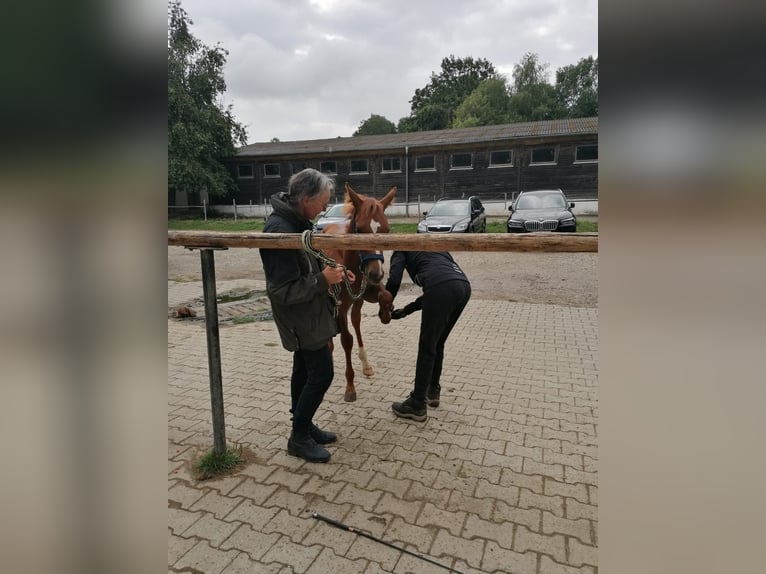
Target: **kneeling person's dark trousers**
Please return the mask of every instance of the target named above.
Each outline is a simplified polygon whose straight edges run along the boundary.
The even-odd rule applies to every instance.
[[[448,337],[468,302],[471,294],[471,288],[468,282],[460,280],[451,280],[439,284],[433,287],[423,296],[421,321],[414,389],[412,395],[417,401],[424,402],[426,398],[426,391],[429,385],[439,389],[444,356],[444,347]]]

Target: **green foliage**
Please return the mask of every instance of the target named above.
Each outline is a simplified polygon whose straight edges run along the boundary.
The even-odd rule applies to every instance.
[[[566,117],[565,111],[558,101],[554,87],[546,83],[529,85],[523,90],[515,93],[511,96],[509,122],[515,122],[536,121],[557,119]]]
[[[539,57],[536,53],[526,52],[519,63],[515,65],[512,73],[513,81],[513,90],[515,93],[522,92],[533,86],[544,84],[548,84],[548,70],[549,64],[539,62]]]
[[[556,87],[557,97],[562,106],[566,109],[568,117],[589,117],[598,115],[598,58],[588,57],[580,60],[576,65],[564,66],[556,71]]]
[[[518,122],[549,120],[571,117],[586,117],[598,115],[598,59],[591,57],[583,58],[575,65],[557,69],[555,86],[549,82],[549,64],[541,62],[537,53],[526,52],[514,67],[511,86],[503,76],[498,75],[491,63],[483,59],[449,57],[442,60],[440,74],[432,73],[429,84],[416,90],[411,102],[411,114],[400,119],[396,129],[399,133],[490,125]]]
[[[457,108],[479,85],[482,81],[498,76],[494,67],[487,59],[459,58],[452,55],[442,60],[440,74],[432,73],[428,84],[423,89],[417,89],[411,101],[411,113],[405,122],[403,117],[399,122],[400,132],[420,131],[444,129],[450,126]]]
[[[498,77],[483,81],[457,108],[451,127],[456,128],[470,127],[508,123],[509,119],[510,99],[509,88],[505,79]]]
[[[371,114],[369,118],[361,122],[357,130],[353,134],[353,136],[364,135],[375,135],[396,133],[396,125],[392,122],[383,116],[375,114]]]
[[[242,447],[239,446],[234,449],[228,449],[222,453],[218,453],[214,450],[209,451],[198,460],[194,465],[195,477],[199,480],[203,480],[211,478],[231,472],[245,462]]]
[[[246,131],[233,117],[232,106],[223,107],[219,102],[226,88],[223,73],[223,69],[228,52],[219,45],[212,48],[206,46],[193,36],[189,28],[192,22],[178,0],[171,0],[168,6],[168,186],[171,191],[176,189],[194,192],[206,191],[213,195],[221,195],[236,189],[236,184],[222,160],[235,154],[235,144],[246,144]]]
[[[566,117],[566,112],[558,100],[555,88],[548,81],[548,64],[539,62],[539,55],[532,53],[526,53],[518,64],[514,66],[513,75],[513,95],[511,95],[509,121],[513,122],[536,121],[556,119]]]

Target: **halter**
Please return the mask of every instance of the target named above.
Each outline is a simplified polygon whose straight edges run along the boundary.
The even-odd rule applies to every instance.
[[[363,270],[365,265],[368,261],[377,260],[381,262],[381,265],[385,260],[383,254],[379,252],[369,253],[365,253],[360,250],[357,253],[360,260],[360,269]],[[352,212],[351,217],[351,233],[357,233],[357,228],[355,216],[355,212]]]

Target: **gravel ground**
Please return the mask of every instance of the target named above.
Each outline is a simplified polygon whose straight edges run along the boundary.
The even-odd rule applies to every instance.
[[[596,307],[598,302],[598,288],[597,253],[526,253],[504,252],[456,252],[452,254],[471,281],[473,299],[498,300],[561,305],[576,307]],[[257,249],[237,248],[215,252],[216,280],[245,279],[264,279],[260,257]],[[201,281],[201,268],[199,252],[175,246],[168,246],[168,279],[174,281]],[[406,297],[420,289],[403,282],[401,293]],[[386,262],[390,257],[390,252],[386,252]]]

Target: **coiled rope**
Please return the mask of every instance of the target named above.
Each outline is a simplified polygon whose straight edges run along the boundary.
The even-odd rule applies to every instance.
[[[347,267],[337,262],[322,251],[313,248],[311,244],[312,230],[303,230],[301,237],[301,243],[304,251],[312,255],[330,267],[340,267],[343,271],[343,281],[350,296],[353,302],[362,297],[367,287],[367,279],[365,274],[360,270],[362,276],[360,289],[358,293],[354,294],[348,275]],[[340,284],[333,284],[329,291],[335,305],[334,316],[337,317],[338,313],[338,308],[341,303],[341,288]]]

